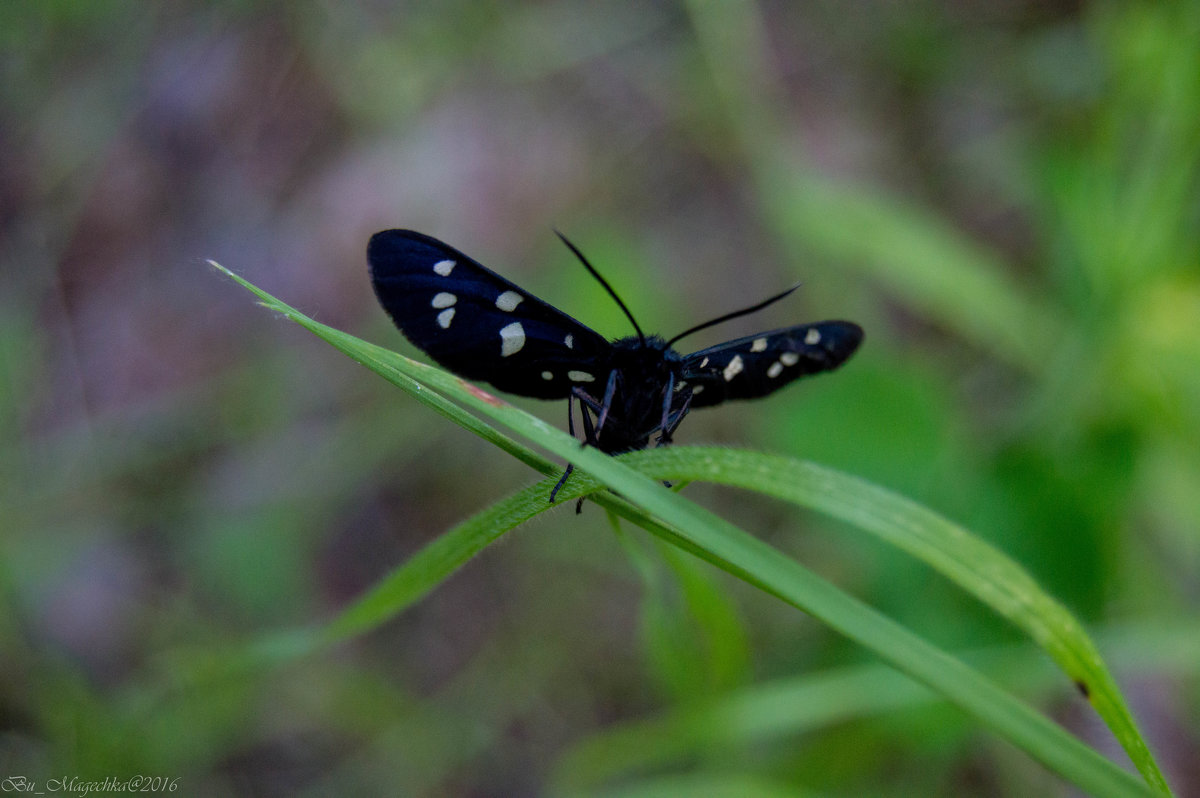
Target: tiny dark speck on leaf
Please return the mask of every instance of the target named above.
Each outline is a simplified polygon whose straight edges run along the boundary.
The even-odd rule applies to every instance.
[[[1086,683],[1080,680],[1076,680],[1074,683],[1078,690],[1085,699],[1090,699],[1090,690]]]

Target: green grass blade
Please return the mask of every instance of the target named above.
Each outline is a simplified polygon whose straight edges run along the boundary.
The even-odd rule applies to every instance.
[[[557,762],[550,780],[552,794],[572,794],[640,772],[652,772],[689,759],[704,751],[736,746],[760,746],[785,735],[797,735],[847,720],[876,716],[933,701],[936,694],[891,668],[876,664],[847,667],[832,672],[779,680],[742,689],[716,699],[685,706],[673,712],[608,728],[576,745]]]
[[[556,763],[549,780],[555,793],[575,794],[643,772],[664,772],[671,766],[694,760],[706,751],[741,746],[758,750],[818,729],[936,703],[939,696],[896,671],[880,664],[850,666],[760,683],[703,702],[671,709],[659,715],[615,724],[587,738],[568,750]],[[1188,673],[1200,654],[1200,642],[1195,623],[1174,623],[1152,630],[1108,630],[1102,639],[1119,664],[1168,675]],[[1046,694],[1060,689],[1059,675],[1035,649],[1007,647],[966,654],[968,660],[1007,685]]]
[[[327,642],[335,642],[367,631],[385,622],[417,602],[439,585],[456,570],[505,533],[546,509],[548,494],[556,480],[548,479],[524,489],[466,520],[428,544],[391,573],[327,627],[324,636]]]
[[[705,480],[752,490],[822,512],[873,534],[925,562],[1024,631],[1052,657],[1104,720],[1145,778],[1166,788],[1165,782],[1116,683],[1096,647],[1074,616],[1041,588],[1028,572],[1005,554],[937,513],[880,487],[826,467],[771,454],[712,447],[683,447],[634,453],[624,460],[665,480]]]
[[[1052,769],[1090,793],[1105,796],[1145,796],[1156,792],[975,671],[749,534],[678,495],[620,461],[591,448],[583,448],[566,433],[441,370],[413,361],[318,323],[218,266],[262,300],[265,306],[288,317],[415,396],[432,390],[563,457],[662,522],[666,534],[722,568],[824,621],[828,625],[870,649],[898,669],[935,690]],[[480,430],[479,420],[426,397],[421,399],[525,460],[528,450],[495,431]]]

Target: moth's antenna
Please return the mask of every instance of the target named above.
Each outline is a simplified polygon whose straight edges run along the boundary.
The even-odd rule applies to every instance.
[[[590,273],[603,287],[615,301],[630,321],[636,332],[641,344],[645,346],[645,338],[641,329],[628,308],[609,284],[587,260],[581,252],[559,231],[555,230],[556,234],[581,262]]]
[[[667,342],[668,346],[685,337],[699,331],[736,318],[756,312],[784,298],[800,287],[801,283],[797,283],[781,293],[752,306],[726,314],[688,329],[672,338]]]

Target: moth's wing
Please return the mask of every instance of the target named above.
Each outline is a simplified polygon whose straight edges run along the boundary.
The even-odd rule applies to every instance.
[[[600,366],[610,361],[611,344],[597,333],[456,250],[430,236],[407,230],[385,230],[372,236],[367,252],[372,282],[378,300],[406,337],[443,367],[465,378],[487,382],[503,392],[544,399],[566,398],[581,372],[589,380]]]
[[[836,369],[854,353],[863,339],[863,331],[857,324],[844,321],[825,321],[775,330],[741,338],[698,351],[685,357],[682,378],[692,390],[692,407],[714,406],[728,400],[760,398],[803,376]]]

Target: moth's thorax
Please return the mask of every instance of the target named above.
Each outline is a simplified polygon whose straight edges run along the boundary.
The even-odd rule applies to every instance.
[[[605,384],[596,388],[599,393],[605,391],[608,374],[617,373],[616,383],[610,414],[611,418],[599,435],[600,448],[611,453],[644,448],[650,436],[661,426],[664,396],[669,384],[678,385],[682,375],[683,358],[659,336],[649,336],[643,341],[635,336],[613,340],[609,369],[605,376]]]
[[[637,368],[662,367],[669,369],[671,365],[681,363],[682,357],[659,336],[647,336],[644,341],[635,336],[629,336],[612,341],[614,362],[619,363],[621,367]]]
[[[622,394],[641,392],[651,394],[661,402],[661,387],[665,387],[673,373],[677,381],[682,373],[682,358],[659,336],[649,336],[644,342],[636,337],[623,338],[614,340],[609,369],[619,372],[617,391]]]

